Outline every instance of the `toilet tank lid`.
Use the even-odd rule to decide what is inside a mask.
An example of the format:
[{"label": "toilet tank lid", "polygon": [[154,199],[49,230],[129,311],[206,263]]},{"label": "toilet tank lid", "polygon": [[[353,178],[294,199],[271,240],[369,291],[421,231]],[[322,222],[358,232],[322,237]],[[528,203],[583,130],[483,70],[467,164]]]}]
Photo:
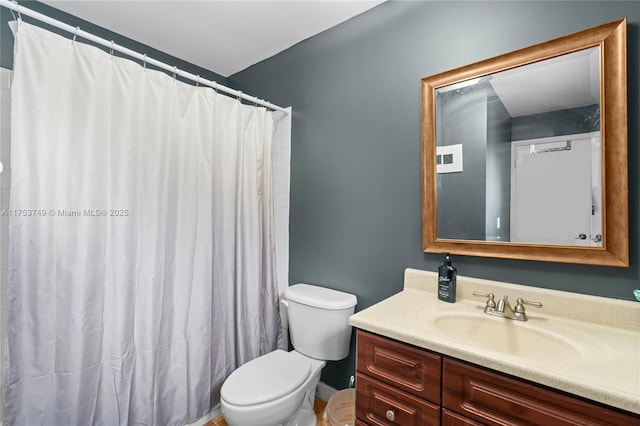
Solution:
[{"label": "toilet tank lid", "polygon": [[287,300],[314,307],[331,310],[339,310],[353,308],[357,303],[357,299],[355,295],[339,291],[318,286],[300,283],[289,287],[285,291],[284,295]]}]

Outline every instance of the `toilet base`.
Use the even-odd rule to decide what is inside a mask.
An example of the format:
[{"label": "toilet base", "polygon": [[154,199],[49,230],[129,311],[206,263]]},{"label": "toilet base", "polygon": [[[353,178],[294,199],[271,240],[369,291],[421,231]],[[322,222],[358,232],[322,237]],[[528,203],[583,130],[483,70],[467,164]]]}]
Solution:
[{"label": "toilet base", "polygon": [[316,389],[320,379],[320,371],[318,371],[310,384],[314,384],[305,393],[301,406],[291,419],[281,426],[316,426],[316,416],[314,408]]},{"label": "toilet base", "polygon": [[[320,380],[321,372],[326,363],[323,361],[305,357],[312,363],[310,375],[298,390],[280,400],[249,407],[235,406],[221,399],[221,407],[226,423],[230,426],[316,426],[316,418],[314,407],[316,388]],[[295,355],[303,357],[305,356],[292,350]]]}]

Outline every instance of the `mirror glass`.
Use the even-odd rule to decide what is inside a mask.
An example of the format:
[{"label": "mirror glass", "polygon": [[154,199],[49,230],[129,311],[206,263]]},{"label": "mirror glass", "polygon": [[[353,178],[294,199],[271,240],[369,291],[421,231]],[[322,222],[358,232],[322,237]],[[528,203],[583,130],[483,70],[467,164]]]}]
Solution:
[{"label": "mirror glass", "polygon": [[620,19],[572,34],[430,76],[422,79],[422,223],[423,251],[428,252],[625,267],[629,267],[627,91],[627,19]]},{"label": "mirror glass", "polygon": [[[435,90],[437,193],[437,238],[448,239],[537,243],[602,247],[600,124],[600,47],[593,47],[538,62],[441,87]],[[467,207],[460,208],[462,199]]]}]

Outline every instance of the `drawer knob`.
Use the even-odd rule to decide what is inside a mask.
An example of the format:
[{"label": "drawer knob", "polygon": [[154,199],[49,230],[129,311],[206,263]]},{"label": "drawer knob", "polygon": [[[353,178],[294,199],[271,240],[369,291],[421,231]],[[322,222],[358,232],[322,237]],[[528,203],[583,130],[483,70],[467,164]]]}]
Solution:
[{"label": "drawer knob", "polygon": [[395,412],[392,410],[387,410],[386,414],[386,418],[390,421],[394,421],[395,419]]}]

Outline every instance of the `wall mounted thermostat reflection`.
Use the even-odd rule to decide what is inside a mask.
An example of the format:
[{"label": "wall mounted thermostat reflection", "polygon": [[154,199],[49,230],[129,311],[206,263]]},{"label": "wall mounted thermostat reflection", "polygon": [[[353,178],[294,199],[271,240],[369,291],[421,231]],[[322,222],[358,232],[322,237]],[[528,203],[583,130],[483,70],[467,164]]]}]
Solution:
[{"label": "wall mounted thermostat reflection", "polygon": [[454,144],[456,145],[438,146],[436,148],[436,161],[437,173],[447,173],[462,172],[463,170],[462,144]]}]

